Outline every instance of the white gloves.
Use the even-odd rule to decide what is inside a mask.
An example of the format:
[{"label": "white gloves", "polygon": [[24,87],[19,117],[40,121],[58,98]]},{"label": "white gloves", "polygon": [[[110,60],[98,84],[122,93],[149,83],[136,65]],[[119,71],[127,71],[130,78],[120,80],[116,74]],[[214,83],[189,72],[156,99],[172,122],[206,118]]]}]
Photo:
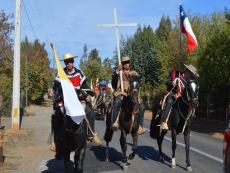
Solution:
[{"label": "white gloves", "polygon": [[172,83],[173,87],[175,87],[179,81],[178,77],[177,79],[176,77]]}]

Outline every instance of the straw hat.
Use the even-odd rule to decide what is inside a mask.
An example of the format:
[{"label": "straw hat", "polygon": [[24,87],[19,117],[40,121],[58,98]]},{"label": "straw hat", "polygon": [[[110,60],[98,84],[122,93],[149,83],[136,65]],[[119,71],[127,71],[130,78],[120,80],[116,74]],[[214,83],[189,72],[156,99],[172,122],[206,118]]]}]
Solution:
[{"label": "straw hat", "polygon": [[198,76],[199,77],[198,73],[196,72],[197,70],[194,66],[190,64],[189,66],[185,64],[184,64],[187,69],[190,70],[193,74]]},{"label": "straw hat", "polygon": [[63,58],[62,60],[59,61],[62,61],[74,58],[79,57],[77,56],[73,56],[72,53],[67,53],[69,54],[65,54],[64,53]]},{"label": "straw hat", "polygon": [[125,57],[122,57],[122,62],[128,61],[132,60],[131,59],[130,60],[128,56]]}]

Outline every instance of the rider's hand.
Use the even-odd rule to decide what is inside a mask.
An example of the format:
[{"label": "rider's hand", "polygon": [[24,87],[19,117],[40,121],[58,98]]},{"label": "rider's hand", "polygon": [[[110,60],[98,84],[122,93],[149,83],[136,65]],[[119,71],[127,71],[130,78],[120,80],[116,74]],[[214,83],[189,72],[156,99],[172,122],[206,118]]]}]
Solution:
[{"label": "rider's hand", "polygon": [[175,87],[178,83],[178,77],[177,79],[176,77],[172,83],[173,87]]},{"label": "rider's hand", "polygon": [[118,64],[117,71],[120,71],[122,68],[122,64],[120,64],[119,66]]}]

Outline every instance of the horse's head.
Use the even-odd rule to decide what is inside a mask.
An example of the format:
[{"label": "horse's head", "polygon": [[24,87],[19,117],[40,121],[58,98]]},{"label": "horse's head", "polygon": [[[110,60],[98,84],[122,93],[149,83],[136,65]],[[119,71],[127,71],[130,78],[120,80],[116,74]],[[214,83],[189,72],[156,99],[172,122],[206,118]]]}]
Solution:
[{"label": "horse's head", "polygon": [[138,103],[139,93],[140,84],[141,80],[141,76],[131,76],[130,79],[130,96],[133,103],[133,104],[137,104]]},{"label": "horse's head", "polygon": [[106,88],[102,88],[102,92],[101,90],[102,94],[103,102],[106,102],[107,94]]},{"label": "horse's head", "polygon": [[91,109],[92,107],[93,109],[96,103],[96,99],[95,96],[91,97],[90,98]]},{"label": "horse's head", "polygon": [[186,86],[185,91],[187,96],[187,100],[189,101],[192,106],[192,107],[196,108],[198,105],[199,104],[198,99],[198,84],[196,78],[192,78],[188,80]]}]

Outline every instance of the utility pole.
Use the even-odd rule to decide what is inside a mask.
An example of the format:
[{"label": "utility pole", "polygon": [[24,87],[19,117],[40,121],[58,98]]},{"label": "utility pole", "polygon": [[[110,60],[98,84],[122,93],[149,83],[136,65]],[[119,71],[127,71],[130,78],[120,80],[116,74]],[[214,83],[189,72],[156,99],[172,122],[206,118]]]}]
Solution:
[{"label": "utility pole", "polygon": [[20,38],[21,20],[21,0],[16,0],[16,4],[15,21],[15,33],[14,52],[14,63],[13,82],[13,97],[12,114],[12,128],[18,130],[19,130],[20,126],[20,86]]},{"label": "utility pole", "polygon": [[28,79],[27,66],[27,54],[26,56],[26,108],[28,108]]},{"label": "utility pole", "polygon": [[[48,54],[53,54],[53,70],[54,70],[53,74],[53,78],[55,78],[55,57],[54,53],[50,53]],[[57,54],[59,54],[58,52]]]}]

